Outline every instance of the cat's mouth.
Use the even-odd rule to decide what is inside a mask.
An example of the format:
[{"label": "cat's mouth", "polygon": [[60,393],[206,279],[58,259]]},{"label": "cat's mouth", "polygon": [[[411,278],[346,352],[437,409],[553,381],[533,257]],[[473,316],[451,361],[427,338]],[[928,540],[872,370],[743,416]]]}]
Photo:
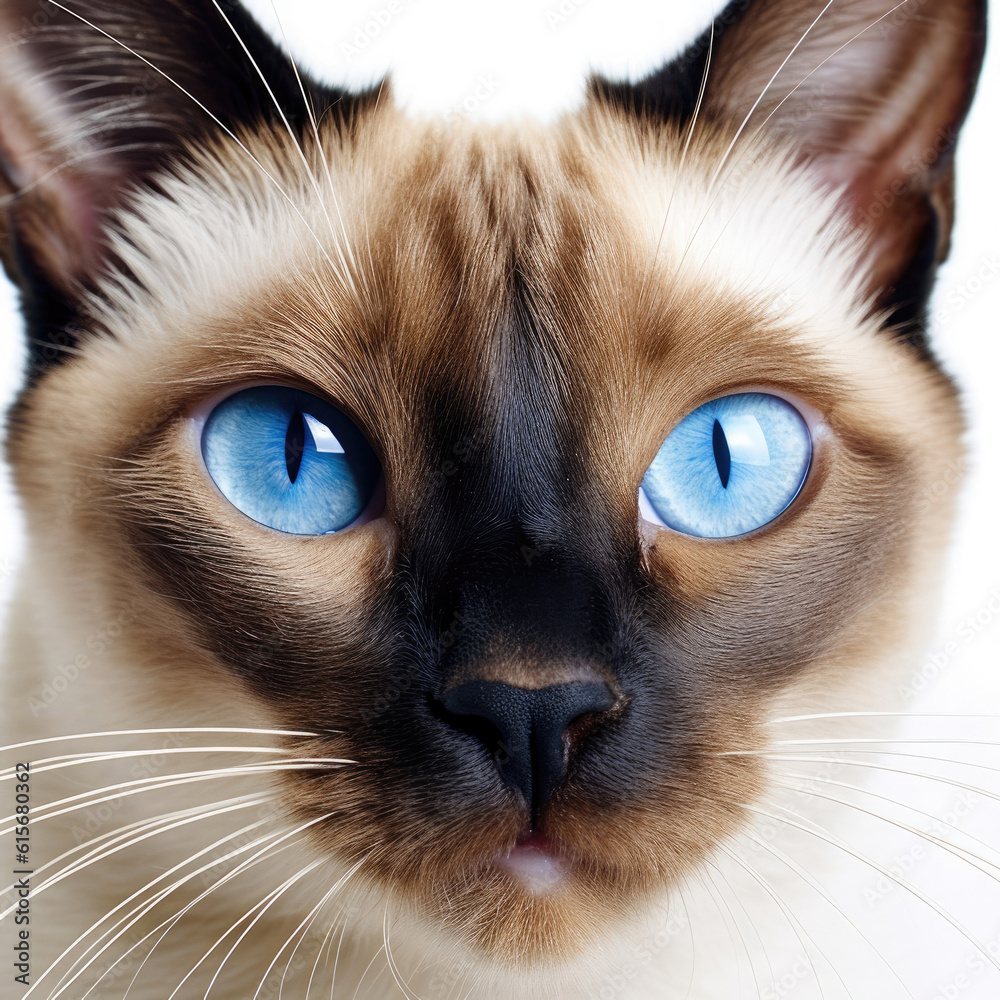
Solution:
[{"label": "cat's mouth", "polygon": [[[375,893],[424,915],[478,955],[494,960],[524,963],[563,961],[587,951],[622,920],[682,881],[712,845],[734,833],[745,817],[733,804],[742,789],[756,789],[756,758],[750,755],[699,755],[694,747],[673,765],[672,782],[611,804],[591,792],[597,781],[582,750],[572,771],[544,809],[535,812],[500,781],[502,773],[485,753],[450,759],[438,782],[429,785],[404,772],[387,774],[363,765],[289,775],[295,787],[290,799],[297,818],[308,823],[324,852],[341,866],[359,865],[358,879]],[[305,758],[357,759],[363,756],[341,734],[295,750]]]},{"label": "cat's mouth", "polygon": [[518,885],[534,896],[544,896],[556,893],[564,888],[571,874],[572,863],[550,838],[543,833],[528,830],[519,837],[512,850],[498,853],[494,861],[495,865]]}]

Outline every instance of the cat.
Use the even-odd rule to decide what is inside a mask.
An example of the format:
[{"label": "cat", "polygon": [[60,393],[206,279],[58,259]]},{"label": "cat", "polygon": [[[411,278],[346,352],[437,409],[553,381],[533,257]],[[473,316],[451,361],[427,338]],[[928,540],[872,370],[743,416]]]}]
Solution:
[{"label": "cat", "polygon": [[[237,3],[3,0],[0,111],[3,263],[21,294],[30,342],[29,381],[10,415],[8,452],[28,520],[29,549],[8,631],[4,729],[18,866],[5,914],[19,997],[362,997],[712,997],[735,996],[732,961],[687,962],[748,925],[761,943],[783,935],[796,982],[872,999],[899,989],[898,974],[819,970],[790,900],[817,875],[783,854],[778,838],[815,839],[830,819],[838,778],[830,740],[879,735],[895,691],[925,645],[952,509],[963,420],[956,392],[928,346],[926,302],[951,233],[953,152],[983,56],[985,4],[964,0],[731,3],[683,55],[638,83],[594,78],[585,105],[552,126],[415,122],[394,108],[388,85],[351,93],[304,78]],[[724,865],[746,919],[741,923],[711,875]],[[814,751],[775,760],[785,740],[815,740]],[[906,873],[876,868],[882,879],[904,886]]]}]

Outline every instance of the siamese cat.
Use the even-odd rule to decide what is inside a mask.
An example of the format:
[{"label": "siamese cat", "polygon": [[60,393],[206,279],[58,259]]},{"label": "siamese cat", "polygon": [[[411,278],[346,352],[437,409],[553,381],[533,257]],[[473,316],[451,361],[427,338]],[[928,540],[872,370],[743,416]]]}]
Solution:
[{"label": "siamese cat", "polygon": [[[826,847],[867,855],[837,832],[837,741],[890,734],[896,683],[922,655],[950,524],[963,426],[960,400],[928,344],[926,301],[950,241],[955,143],[974,90],[985,40],[983,0],[737,0],[680,57],[638,82],[593,78],[584,104],[551,126],[417,121],[396,110],[387,84],[353,93],[306,78],[233,0],[1,0],[0,5],[0,249],[23,306],[30,349],[28,382],[8,417],[8,453],[27,520],[28,549],[8,627],[3,701],[11,888],[4,905],[5,996],[124,999],[655,998],[914,996],[905,970],[886,959],[861,976],[796,902],[816,890]],[[876,876],[915,894],[1000,982],[988,945],[896,871],[871,863]]]}]

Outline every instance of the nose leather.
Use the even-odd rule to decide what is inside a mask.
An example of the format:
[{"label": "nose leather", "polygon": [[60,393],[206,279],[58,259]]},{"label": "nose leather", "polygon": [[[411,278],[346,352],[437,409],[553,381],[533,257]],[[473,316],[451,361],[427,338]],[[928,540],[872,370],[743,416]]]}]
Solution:
[{"label": "nose leather", "polygon": [[566,732],[573,722],[585,715],[604,713],[612,708],[616,699],[607,684],[577,682],[558,684],[534,690],[521,688],[501,682],[478,680],[466,683],[447,692],[441,701],[455,726],[474,735],[492,751],[501,777],[509,786],[518,791],[536,818],[565,778],[568,766],[569,748]]}]

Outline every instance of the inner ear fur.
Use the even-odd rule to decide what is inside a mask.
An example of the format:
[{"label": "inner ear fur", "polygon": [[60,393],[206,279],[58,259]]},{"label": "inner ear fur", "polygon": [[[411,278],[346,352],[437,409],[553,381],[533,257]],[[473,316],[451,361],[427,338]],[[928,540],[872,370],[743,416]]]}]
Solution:
[{"label": "inner ear fur", "polygon": [[10,277],[20,286],[33,338],[33,362],[53,357],[52,342],[66,341],[65,329],[83,292],[106,260],[106,229],[112,212],[127,203],[129,196],[186,155],[188,148],[209,137],[280,122],[275,98],[294,132],[308,127],[307,99],[319,120],[328,112],[347,122],[366,95],[350,98],[344,92],[304,80],[305,99],[289,60],[237,2],[204,0],[69,0],[61,5],[41,0],[0,0],[0,254]]},{"label": "inner ear fur", "polygon": [[986,0],[832,0],[737,0],[721,13],[712,28],[675,62],[637,84],[612,85],[597,80],[592,92],[643,115],[664,115],[682,123],[692,116],[702,75],[708,70],[701,115],[749,138],[761,130],[792,144],[822,186],[843,191],[843,211],[868,237],[868,253],[863,263],[876,309],[886,314],[888,324],[915,338],[922,334],[922,319],[936,267],[947,255],[953,218],[953,154],[958,132],[972,99],[985,47]]}]

